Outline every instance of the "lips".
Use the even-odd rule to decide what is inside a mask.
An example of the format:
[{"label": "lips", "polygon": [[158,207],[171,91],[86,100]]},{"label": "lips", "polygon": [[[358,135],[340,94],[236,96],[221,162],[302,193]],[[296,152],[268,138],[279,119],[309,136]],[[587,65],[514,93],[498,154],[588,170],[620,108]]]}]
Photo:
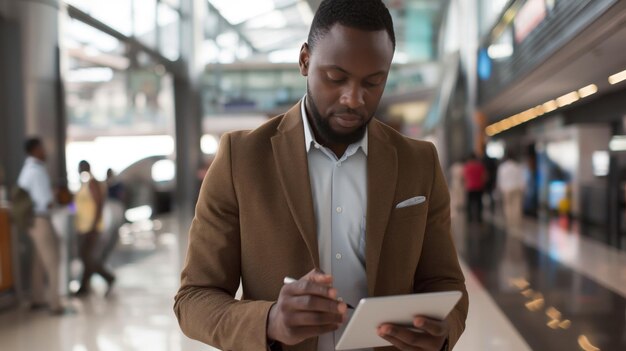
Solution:
[{"label": "lips", "polygon": [[361,117],[357,115],[335,115],[336,121],[341,127],[346,128],[353,128],[357,127],[361,125]]}]

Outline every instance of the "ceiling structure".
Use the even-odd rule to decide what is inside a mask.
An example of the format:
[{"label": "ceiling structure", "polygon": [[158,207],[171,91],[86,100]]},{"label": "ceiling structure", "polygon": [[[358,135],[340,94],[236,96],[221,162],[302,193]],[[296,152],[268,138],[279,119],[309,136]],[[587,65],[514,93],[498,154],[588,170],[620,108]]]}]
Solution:
[{"label": "ceiling structure", "polygon": [[[236,33],[241,41],[247,44],[252,54],[269,55],[276,55],[282,52],[291,55],[298,50],[307,37],[310,24],[321,0],[207,0],[209,5],[209,11],[217,15],[232,32]],[[384,0],[390,10],[394,19],[397,42],[397,57],[402,62],[415,61],[435,52],[436,35],[441,21],[443,10],[447,1],[433,0]],[[218,47],[226,46],[219,43],[220,38],[216,38]],[[224,33],[223,29],[215,32]],[[226,41],[222,36],[222,42]]]},{"label": "ceiling structure", "polygon": [[618,2],[615,7],[608,11],[569,42],[533,70],[510,85],[487,103],[480,108],[490,118],[490,122],[494,122],[506,117],[512,116],[540,104],[592,84],[597,86],[598,93],[593,95],[592,99],[619,89],[623,85],[619,84],[609,84],[608,77],[623,70],[626,65],[626,55],[624,55],[623,45],[626,41],[626,2]]}]

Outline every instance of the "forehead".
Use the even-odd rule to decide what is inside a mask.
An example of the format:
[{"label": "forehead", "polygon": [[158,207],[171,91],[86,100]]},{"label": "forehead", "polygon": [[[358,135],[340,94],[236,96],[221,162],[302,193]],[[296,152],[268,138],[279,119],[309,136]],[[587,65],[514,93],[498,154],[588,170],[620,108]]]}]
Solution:
[{"label": "forehead", "polygon": [[353,28],[335,24],[329,31],[318,40],[311,56],[311,60],[320,65],[336,65],[346,69],[353,68],[358,65],[361,69],[376,71],[388,71],[393,55],[393,45],[386,30],[368,31]]}]

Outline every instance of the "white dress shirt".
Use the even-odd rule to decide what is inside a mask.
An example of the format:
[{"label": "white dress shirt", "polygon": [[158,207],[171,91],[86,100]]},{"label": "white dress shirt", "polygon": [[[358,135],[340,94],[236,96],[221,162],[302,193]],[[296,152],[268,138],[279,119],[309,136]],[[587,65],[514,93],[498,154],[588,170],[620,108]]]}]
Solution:
[{"label": "white dress shirt", "polygon": [[497,173],[497,180],[498,188],[501,192],[505,192],[517,190],[523,190],[525,187],[526,178],[525,177],[525,171],[523,167],[517,162],[509,159],[502,163],[499,167]]},{"label": "white dress shirt", "polygon": [[45,216],[49,214],[49,206],[53,201],[53,196],[50,178],[44,163],[35,157],[29,156],[25,161],[25,162],[18,178],[18,186],[29,193],[34,205],[34,213],[37,215]]},{"label": "white dress shirt", "polygon": [[[323,146],[316,141],[307,117],[305,106],[306,95],[301,104],[301,111],[303,122],[311,188],[317,225],[317,235],[321,269],[325,272],[333,275],[334,279],[333,285],[337,290],[340,298],[353,306],[357,305],[361,298],[367,297],[367,282],[365,266],[365,248],[367,193],[367,163],[368,141],[367,132],[359,142],[350,145],[339,160],[332,150]],[[335,350],[335,346],[343,332],[347,322],[338,331],[319,336],[318,351],[326,351]]]}]

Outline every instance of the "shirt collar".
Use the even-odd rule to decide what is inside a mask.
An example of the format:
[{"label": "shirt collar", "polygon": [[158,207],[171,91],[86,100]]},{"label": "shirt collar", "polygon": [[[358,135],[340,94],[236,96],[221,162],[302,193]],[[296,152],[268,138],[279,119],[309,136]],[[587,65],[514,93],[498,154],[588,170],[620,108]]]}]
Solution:
[{"label": "shirt collar", "polygon": [[[305,105],[307,94],[301,99],[301,114],[303,122],[304,127],[305,141],[305,148],[308,153],[313,145],[318,144],[316,140],[311,127],[308,120]],[[354,152],[348,154],[354,154],[359,148],[363,150],[363,152],[367,157],[368,151],[368,133],[366,129],[366,132],[361,140],[355,143],[351,144],[347,150],[354,149]]]},{"label": "shirt collar", "polygon": [[26,163],[31,164],[38,165],[42,165],[43,163],[42,161],[37,158],[33,156],[27,156],[26,161]]}]

